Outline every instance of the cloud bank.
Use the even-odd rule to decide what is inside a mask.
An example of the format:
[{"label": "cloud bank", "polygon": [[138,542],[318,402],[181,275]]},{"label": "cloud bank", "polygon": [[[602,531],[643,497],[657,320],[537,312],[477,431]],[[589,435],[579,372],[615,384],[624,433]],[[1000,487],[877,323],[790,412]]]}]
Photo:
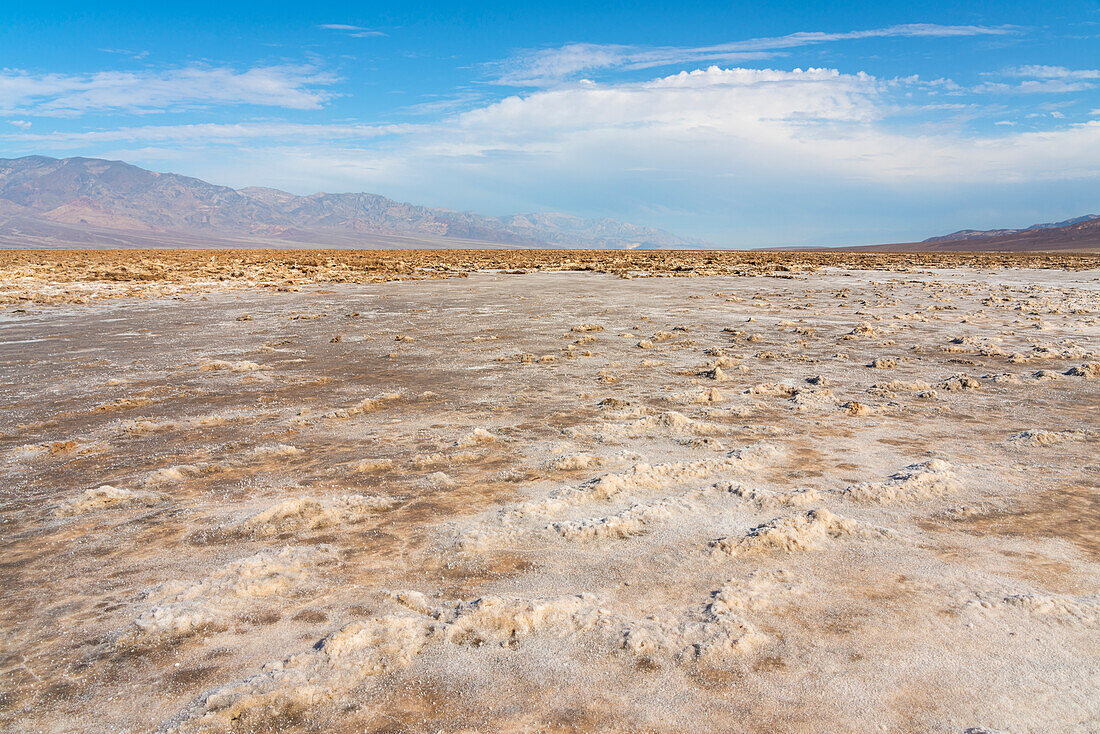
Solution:
[{"label": "cloud bank", "polygon": [[487,65],[495,83],[510,86],[548,86],[585,74],[613,69],[633,70],[675,65],[684,65],[765,59],[782,50],[833,42],[880,38],[949,37],[1013,35],[1018,32],[1015,28],[966,25],[906,24],[882,28],[835,33],[819,32],[800,32],[777,37],[762,38],[698,47],[646,47],[575,43],[555,48],[527,51],[507,60]]},{"label": "cloud bank", "polygon": [[0,69],[0,115],[28,115],[68,117],[93,112],[157,113],[222,105],[255,105],[300,110],[318,110],[333,96],[323,88],[333,84],[338,80],[332,73],[301,65],[279,65],[253,68],[240,71],[232,68],[191,66],[157,71],[106,71],[89,74],[36,74],[16,69]]}]

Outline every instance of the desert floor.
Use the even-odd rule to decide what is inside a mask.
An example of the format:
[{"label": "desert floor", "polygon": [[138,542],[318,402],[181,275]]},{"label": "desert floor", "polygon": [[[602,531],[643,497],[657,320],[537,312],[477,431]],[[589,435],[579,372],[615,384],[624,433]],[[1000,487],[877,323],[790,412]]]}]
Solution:
[{"label": "desert floor", "polygon": [[407,263],[382,277],[271,276],[240,262],[179,279],[94,264],[66,272],[24,260],[3,265],[0,318],[0,728],[9,731],[352,731],[1093,732],[1100,730],[1100,276],[1095,259],[1052,268],[899,259],[839,267],[792,254],[791,267],[770,262],[694,272],[701,277],[617,277],[634,266],[491,273],[462,263],[436,274]]}]

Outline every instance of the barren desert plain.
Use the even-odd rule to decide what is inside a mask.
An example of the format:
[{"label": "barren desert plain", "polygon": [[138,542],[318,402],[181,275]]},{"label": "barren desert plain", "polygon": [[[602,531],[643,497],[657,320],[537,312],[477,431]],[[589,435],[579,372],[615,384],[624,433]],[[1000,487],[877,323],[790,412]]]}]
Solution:
[{"label": "barren desert plain", "polygon": [[1100,255],[531,251],[52,251],[0,252],[0,730],[20,732],[1097,732],[1100,720]]}]

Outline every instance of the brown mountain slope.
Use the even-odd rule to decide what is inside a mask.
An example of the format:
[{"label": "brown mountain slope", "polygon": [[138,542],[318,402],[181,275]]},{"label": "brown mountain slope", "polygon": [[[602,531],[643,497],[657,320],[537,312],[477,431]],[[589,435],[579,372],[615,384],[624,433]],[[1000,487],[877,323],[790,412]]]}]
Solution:
[{"label": "brown mountain slope", "polygon": [[112,245],[134,239],[134,246],[177,246],[179,242],[201,237],[202,242],[221,241],[238,246],[306,245],[317,246],[469,246],[473,243],[490,246],[633,248],[638,247],[679,247],[706,244],[652,228],[605,220],[587,220],[555,214],[518,215],[500,218],[404,203],[371,193],[322,193],[300,196],[270,188],[251,187],[238,190],[171,173],[156,173],[122,162],[79,157],[63,159],[33,156],[16,159],[0,159],[0,244],[10,247],[61,246],[67,244]]},{"label": "brown mountain slope", "polygon": [[881,251],[916,251],[939,252],[964,251],[975,252],[1069,251],[1100,251],[1100,218],[1076,222],[1062,227],[1032,229],[985,237],[870,246],[845,249],[859,249]]}]

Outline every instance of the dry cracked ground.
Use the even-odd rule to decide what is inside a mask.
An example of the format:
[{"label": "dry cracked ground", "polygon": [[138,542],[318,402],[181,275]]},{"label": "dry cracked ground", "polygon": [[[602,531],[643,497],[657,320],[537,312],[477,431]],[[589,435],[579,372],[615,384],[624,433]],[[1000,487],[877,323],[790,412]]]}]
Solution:
[{"label": "dry cracked ground", "polygon": [[95,284],[80,286],[81,300],[28,295],[29,274],[0,316],[0,528],[0,728],[15,732],[386,732],[487,731],[942,732],[1094,732],[1100,730],[1100,270],[1015,267],[846,269],[826,265],[770,277],[621,278],[592,272],[469,272],[468,277],[377,283],[309,283],[293,288],[192,288],[94,299]]}]

